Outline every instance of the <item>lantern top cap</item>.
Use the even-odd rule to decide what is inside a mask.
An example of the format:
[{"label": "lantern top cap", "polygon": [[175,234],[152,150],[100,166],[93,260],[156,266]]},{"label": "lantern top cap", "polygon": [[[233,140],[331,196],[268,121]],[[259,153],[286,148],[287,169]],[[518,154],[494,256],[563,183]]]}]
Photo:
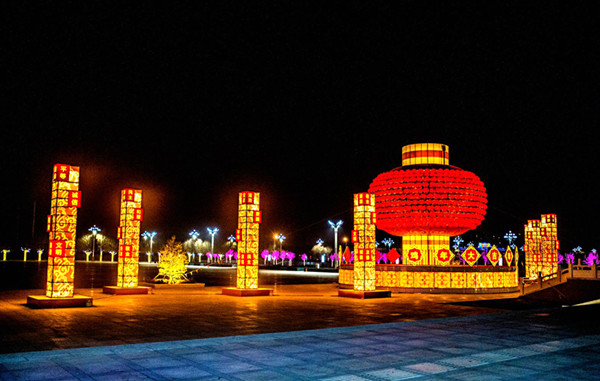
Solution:
[{"label": "lantern top cap", "polygon": [[404,146],[402,149],[402,166],[420,165],[424,164],[449,165],[449,148],[446,144],[432,143],[418,143]]}]

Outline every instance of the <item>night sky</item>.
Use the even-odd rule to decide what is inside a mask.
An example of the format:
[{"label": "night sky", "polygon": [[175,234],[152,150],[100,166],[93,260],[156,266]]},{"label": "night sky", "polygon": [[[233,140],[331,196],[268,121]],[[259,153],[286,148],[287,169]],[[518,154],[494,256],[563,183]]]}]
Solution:
[{"label": "night sky", "polygon": [[[207,225],[222,229],[215,241],[222,242],[236,229],[237,192],[251,189],[262,193],[263,222],[261,249],[270,244],[274,232],[285,234],[284,248],[307,253],[319,237],[332,247],[333,234],[326,220],[344,219],[342,235],[348,236],[352,227],[352,194],[367,190],[372,179],[382,172],[400,166],[402,145],[425,142],[445,143],[450,146],[450,164],[476,173],[488,190],[488,215],[476,233],[488,241],[511,230],[522,234],[524,223],[545,213],[558,213],[559,235],[564,252],[580,244],[586,250],[600,246],[600,202],[598,197],[600,114],[598,6],[593,2],[523,1],[448,2],[442,1],[353,2],[298,4],[283,2],[254,3],[217,1],[190,5],[172,4],[159,9],[119,2],[110,8],[103,2],[45,5],[2,8],[3,60],[1,153],[3,157],[0,244],[17,250],[22,245],[46,247],[45,219],[48,214],[52,167],[56,162],[81,166],[82,207],[79,211],[78,234],[96,224],[108,235],[117,236],[119,189],[138,186],[144,192],[145,219],[141,230],[157,230],[161,241],[174,234],[182,241],[195,228],[208,240]],[[35,231],[32,239],[33,204],[36,208]],[[388,235],[378,230],[379,241]]]}]

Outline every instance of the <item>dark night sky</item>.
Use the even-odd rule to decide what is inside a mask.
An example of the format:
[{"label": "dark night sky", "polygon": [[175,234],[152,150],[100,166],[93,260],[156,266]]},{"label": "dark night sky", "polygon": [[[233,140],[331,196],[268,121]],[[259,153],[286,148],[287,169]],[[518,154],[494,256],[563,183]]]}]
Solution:
[{"label": "dark night sky", "polygon": [[56,4],[2,9],[3,60],[2,167],[0,245],[16,247],[31,242],[32,205],[37,202],[36,239],[40,247],[46,238],[44,220],[48,213],[51,169],[58,162],[81,166],[82,206],[77,230],[82,234],[95,223],[110,235],[116,235],[119,190],[124,187],[142,187],[144,194],[145,219],[142,230],[157,230],[163,239],[174,233],[182,240],[194,228],[204,233],[208,225],[222,228],[217,240],[224,241],[235,229],[237,192],[257,189],[263,196],[262,247],[269,243],[273,232],[284,232],[288,249],[306,253],[318,237],[332,245],[333,235],[326,219],[343,219],[345,236],[351,229],[351,194],[367,190],[375,175],[401,165],[401,146],[412,143],[437,142],[450,145],[450,163],[478,174],[488,188],[489,212],[478,232],[484,236],[523,231],[523,223],[544,213],[558,213],[562,249],[569,250],[577,244],[587,250],[598,246],[600,201],[598,197],[599,55],[599,11],[596,2],[520,1],[451,2],[413,1],[285,5],[281,2],[250,3],[221,1],[191,5],[173,4],[157,9],[122,3],[110,10],[104,3],[85,3],[67,8]]}]

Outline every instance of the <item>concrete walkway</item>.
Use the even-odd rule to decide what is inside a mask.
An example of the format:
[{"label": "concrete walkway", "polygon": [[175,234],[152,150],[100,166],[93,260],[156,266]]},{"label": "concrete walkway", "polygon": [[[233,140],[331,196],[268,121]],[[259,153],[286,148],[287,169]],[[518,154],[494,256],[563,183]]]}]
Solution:
[{"label": "concrete walkway", "polygon": [[497,380],[549,380],[598,379],[600,374],[600,329],[597,324],[600,305],[524,311],[345,327],[201,339],[17,353],[0,355],[0,380],[172,380],[341,380],[369,380],[373,381],[410,379]]},{"label": "concrete walkway", "polygon": [[478,380],[513,379],[600,379],[600,304],[577,307],[508,311],[512,308],[531,308],[512,304],[508,295],[458,295],[394,294],[388,299],[360,300],[337,297],[336,284],[275,286],[275,296],[241,298],[221,295],[219,287],[191,287],[157,288],[152,295],[113,296],[100,293],[98,289],[80,289],[77,293],[94,297],[94,308],[32,309],[25,306],[26,296],[40,290],[0,291],[0,354],[0,380],[128,380],[147,379],[158,380],[181,379],[216,380],[395,380],[408,378]]}]

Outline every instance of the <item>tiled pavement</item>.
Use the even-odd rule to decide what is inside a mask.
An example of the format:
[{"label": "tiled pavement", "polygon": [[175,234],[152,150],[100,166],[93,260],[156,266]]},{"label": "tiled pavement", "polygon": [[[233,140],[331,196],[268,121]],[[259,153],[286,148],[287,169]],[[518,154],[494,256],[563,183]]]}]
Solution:
[{"label": "tiled pavement", "polygon": [[55,380],[77,379],[84,380],[192,379],[203,380],[369,380],[373,381],[411,379],[484,380],[547,380],[600,379],[600,305],[590,306],[511,312],[357,326],[201,339],[4,354],[0,356],[0,379]]}]

